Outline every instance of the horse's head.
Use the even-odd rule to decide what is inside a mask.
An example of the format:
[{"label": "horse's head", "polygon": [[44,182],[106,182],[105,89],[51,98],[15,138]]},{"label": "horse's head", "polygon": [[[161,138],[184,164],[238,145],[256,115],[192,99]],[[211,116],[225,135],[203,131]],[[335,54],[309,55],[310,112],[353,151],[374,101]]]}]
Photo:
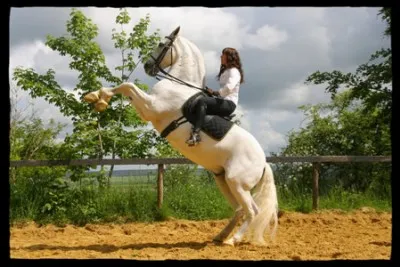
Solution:
[{"label": "horse's head", "polygon": [[178,35],[180,28],[181,27],[177,27],[169,36],[166,36],[164,41],[160,42],[150,56],[150,57],[144,64],[144,68],[146,73],[151,76],[155,76],[159,71],[160,69],[164,69],[172,65],[176,60],[176,53],[172,53],[173,46],[174,42]]}]

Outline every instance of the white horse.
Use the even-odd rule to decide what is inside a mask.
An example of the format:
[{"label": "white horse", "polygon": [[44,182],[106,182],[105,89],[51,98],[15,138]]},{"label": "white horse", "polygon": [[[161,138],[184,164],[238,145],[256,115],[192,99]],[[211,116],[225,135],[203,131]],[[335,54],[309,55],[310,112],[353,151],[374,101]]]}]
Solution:
[{"label": "white horse", "polygon": [[[202,141],[196,146],[189,147],[185,142],[191,132],[191,124],[187,122],[174,129],[165,137],[172,146],[193,162],[214,173],[216,183],[224,196],[234,208],[235,213],[232,219],[218,235],[214,237],[214,241],[232,245],[242,240],[245,233],[250,242],[265,244],[264,233],[268,228],[272,239],[274,239],[278,223],[278,205],[276,189],[272,170],[266,160],[265,153],[255,138],[248,132],[235,123],[221,140],[217,140],[200,131]],[[150,121],[156,130],[160,133],[176,119],[182,117],[182,107],[188,99],[198,93],[205,85],[205,66],[202,54],[194,44],[179,34],[180,27],[178,27],[154,50],[151,57],[144,65],[146,73],[151,76],[156,76],[159,71],[177,79],[163,79],[154,85],[149,95],[131,83],[124,83],[114,88],[101,88],[86,95],[84,99],[90,103],[94,103],[97,111],[104,111],[111,97],[115,94],[122,94],[130,99],[132,105],[144,121]],[[228,240],[228,237],[243,216],[245,220],[239,229]],[[163,70],[170,67],[169,73]],[[273,223],[272,229],[269,227]]]}]

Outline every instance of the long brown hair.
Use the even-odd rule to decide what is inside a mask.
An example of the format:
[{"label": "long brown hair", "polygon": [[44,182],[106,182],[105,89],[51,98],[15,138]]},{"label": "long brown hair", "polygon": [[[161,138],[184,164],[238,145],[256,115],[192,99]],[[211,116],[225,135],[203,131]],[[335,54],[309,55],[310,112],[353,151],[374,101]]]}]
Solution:
[{"label": "long brown hair", "polygon": [[239,70],[241,77],[240,83],[243,83],[244,81],[244,76],[242,68],[241,60],[238,52],[236,49],[229,47],[222,49],[222,53],[226,55],[227,61],[226,65],[221,64],[219,73],[217,76],[217,80],[219,80],[221,75],[225,70],[230,68],[235,67]]}]

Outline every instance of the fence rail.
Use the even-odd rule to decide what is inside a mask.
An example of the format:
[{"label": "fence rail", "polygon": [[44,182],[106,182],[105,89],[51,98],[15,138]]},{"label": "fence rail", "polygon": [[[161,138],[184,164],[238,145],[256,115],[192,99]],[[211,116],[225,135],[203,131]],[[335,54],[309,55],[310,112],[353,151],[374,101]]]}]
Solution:
[{"label": "fence rail", "polygon": [[[82,159],[60,160],[28,160],[10,161],[10,167],[20,167],[55,166],[79,166],[90,165],[94,166],[99,165],[158,165],[157,185],[158,199],[158,206],[161,207],[163,200],[163,182],[164,164],[197,164],[185,158],[150,158],[146,159],[136,158],[134,159]],[[319,203],[319,176],[321,164],[326,163],[342,163],[365,162],[392,162],[392,156],[300,156],[290,157],[274,156],[272,157],[266,157],[266,161],[270,163],[292,163],[296,162],[307,163],[312,163],[313,167],[312,177],[313,181],[313,186],[312,205],[313,209],[318,209]]]},{"label": "fence rail", "polygon": [[[146,165],[169,164],[196,164],[185,158],[146,158],[148,159],[137,158],[133,159],[82,159],[60,160],[28,160],[10,161],[10,167],[40,166],[72,166],[95,165]],[[300,156],[290,157],[292,156],[285,157],[277,156],[275,157],[266,157],[266,161],[272,163],[291,163],[295,162],[322,163],[339,163],[362,162],[391,162],[391,156]]]}]

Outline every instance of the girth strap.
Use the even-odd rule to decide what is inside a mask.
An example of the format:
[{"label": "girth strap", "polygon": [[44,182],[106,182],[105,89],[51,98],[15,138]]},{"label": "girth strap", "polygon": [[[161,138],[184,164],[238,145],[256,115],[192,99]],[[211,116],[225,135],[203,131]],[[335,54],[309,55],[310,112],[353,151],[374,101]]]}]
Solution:
[{"label": "girth strap", "polygon": [[165,138],[167,136],[173,131],[177,128],[182,124],[186,122],[187,122],[187,120],[179,121],[185,118],[186,117],[182,116],[181,117],[177,119],[172,121],[161,133],[161,137]]},{"label": "girth strap", "polygon": [[[205,93],[199,92],[190,97],[184,104],[181,109],[182,109],[183,116],[179,117],[178,119],[174,120],[161,132],[160,136],[164,138],[177,128],[182,124],[188,121],[188,120],[184,118],[187,117],[184,115],[187,115],[188,109],[189,106],[200,97],[203,97]],[[186,120],[182,121],[180,120],[184,119]]]}]

